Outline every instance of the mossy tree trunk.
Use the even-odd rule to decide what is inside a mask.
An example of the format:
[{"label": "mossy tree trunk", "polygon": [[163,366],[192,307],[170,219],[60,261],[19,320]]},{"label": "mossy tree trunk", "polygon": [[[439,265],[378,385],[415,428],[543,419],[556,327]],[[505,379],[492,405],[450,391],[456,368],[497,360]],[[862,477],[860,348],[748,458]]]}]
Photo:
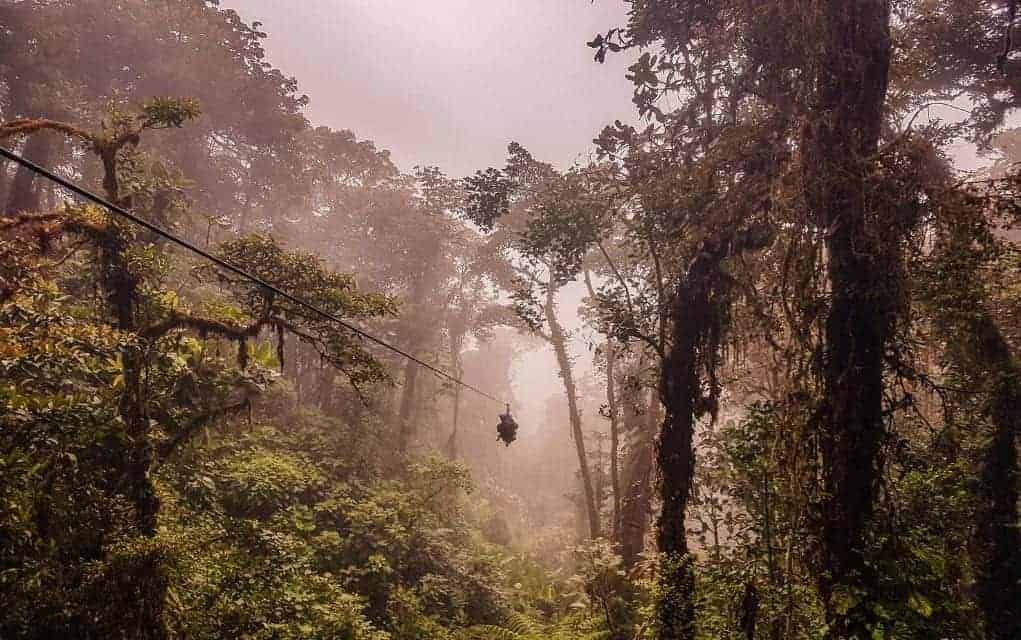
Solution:
[{"label": "mossy tree trunk", "polygon": [[[24,167],[18,166],[10,183],[5,210],[6,215],[15,215],[20,213],[37,211],[41,210],[43,186],[41,179],[36,179],[35,173]],[[26,141],[22,153],[24,157],[44,167],[48,167],[54,154],[56,146],[55,134],[43,131],[31,135]]]},{"label": "mossy tree trunk", "polygon": [[878,452],[884,436],[883,409],[883,358],[892,325],[893,312],[890,265],[891,242],[868,198],[870,171],[879,145],[891,55],[889,0],[825,0],[816,6],[822,30],[815,82],[817,92],[803,132],[803,168],[807,200],[816,226],[825,230],[831,300],[824,331],[823,398],[818,416],[825,496],[821,510],[821,562],[819,580],[831,638],[869,639],[876,620],[872,599],[877,587],[865,555],[867,528],[872,515],[879,470]]},{"label": "mossy tree trunk", "polygon": [[715,306],[714,285],[723,253],[717,250],[700,252],[678,284],[674,299],[671,342],[662,366],[660,385],[660,396],[665,411],[658,442],[657,460],[660,471],[660,493],[662,507],[657,523],[657,545],[662,557],[658,613],[662,639],[693,640],[695,636],[695,574],[687,543],[686,510],[692,491],[695,466],[693,439],[702,388],[699,363],[704,351],[705,339],[720,316]]},{"label": "mossy tree trunk", "polygon": [[978,325],[973,335],[975,362],[985,363],[988,400],[986,409],[992,429],[982,456],[976,518],[975,544],[977,559],[977,596],[986,620],[986,629],[990,640],[1007,640],[1021,637],[1021,520],[1018,509],[1019,485],[1018,435],[1021,431],[1021,367],[998,328],[986,313],[975,318]]},{"label": "mossy tree trunk", "polygon": [[652,507],[653,477],[655,454],[653,442],[659,419],[659,399],[655,393],[650,393],[648,407],[643,414],[629,403],[625,403],[624,418],[628,431],[635,434],[626,462],[624,476],[626,487],[622,501],[620,533],[620,546],[624,567],[629,568],[634,566],[644,549]]}]

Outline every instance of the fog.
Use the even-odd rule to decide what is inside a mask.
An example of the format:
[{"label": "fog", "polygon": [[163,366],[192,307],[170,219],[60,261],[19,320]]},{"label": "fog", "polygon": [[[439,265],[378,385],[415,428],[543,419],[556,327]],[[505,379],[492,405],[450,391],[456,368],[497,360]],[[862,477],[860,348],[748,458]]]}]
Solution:
[{"label": "fog", "polygon": [[846,640],[854,638],[1021,639],[1021,119],[1021,16],[1013,0],[0,0],[0,639],[509,640]]},{"label": "fog", "polygon": [[296,3],[267,0],[225,0],[224,6],[235,8],[245,19],[263,21],[269,59],[287,75],[295,76],[312,101],[306,113],[314,123],[352,130],[391,151],[398,166],[437,165],[451,175],[467,175],[481,168],[502,165],[508,141],[519,141],[537,157],[564,167],[586,157],[592,139],[603,126],[616,120],[634,120],[630,82],[623,77],[631,55],[612,58],[603,65],[596,64],[585,42],[626,20],[624,5],[613,2],[522,0],[512,2],[460,0],[421,2],[398,0],[306,0]]},{"label": "fog", "polygon": [[[237,10],[246,20],[263,22],[268,58],[286,74],[299,78],[300,89],[312,99],[305,113],[313,123],[350,129],[390,152],[398,166],[436,165],[452,176],[469,175],[482,168],[503,166],[508,142],[519,141],[539,159],[564,168],[589,159],[595,134],[612,121],[635,122],[631,83],[625,78],[626,68],[636,56],[628,54],[597,64],[585,42],[626,20],[625,6],[610,2],[529,0],[502,1],[442,0],[436,3],[401,0],[303,0],[299,5],[273,0],[226,0],[224,6]],[[547,348],[522,352],[514,362],[514,391],[523,425],[543,423],[545,401],[558,387],[556,363]],[[591,340],[584,339],[576,311],[586,291],[578,282],[564,291],[560,303],[566,324],[579,335],[570,343],[581,373],[589,371]]]}]

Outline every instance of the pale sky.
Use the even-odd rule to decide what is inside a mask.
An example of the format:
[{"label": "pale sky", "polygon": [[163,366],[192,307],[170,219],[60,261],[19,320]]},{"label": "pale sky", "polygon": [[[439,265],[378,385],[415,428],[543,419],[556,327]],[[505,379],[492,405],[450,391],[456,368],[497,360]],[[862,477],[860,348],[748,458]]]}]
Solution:
[{"label": "pale sky", "polygon": [[401,169],[409,170],[416,164],[433,164],[458,177],[488,166],[502,166],[507,143],[514,139],[530,149],[537,158],[565,166],[587,153],[601,128],[615,119],[633,120],[630,86],[624,75],[628,62],[618,56],[599,66],[585,42],[625,20],[626,4],[617,0],[245,0],[224,0],[223,6],[233,8],[248,21],[260,20],[269,36],[266,45],[269,62],[297,80],[312,101],[307,114],[312,123],[348,129],[390,151]]},{"label": "pale sky", "polygon": [[[539,159],[565,167],[589,154],[592,140],[612,120],[634,121],[630,82],[624,78],[629,59],[611,55],[604,65],[593,62],[594,51],[584,44],[595,35],[625,22],[626,4],[619,0],[257,0],[224,0],[222,6],[235,9],[247,21],[262,21],[268,62],[295,79],[312,101],[306,113],[312,124],[348,129],[390,151],[397,165],[406,172],[416,165],[436,165],[456,178],[490,166],[503,166],[508,142],[519,141]],[[512,371],[519,418],[534,425],[544,419],[545,397],[564,395],[554,359],[548,347],[523,353]],[[564,288],[559,310],[566,327],[578,327],[577,309],[585,290],[578,284]],[[578,377],[592,367],[586,337],[579,332],[572,343]]]}]

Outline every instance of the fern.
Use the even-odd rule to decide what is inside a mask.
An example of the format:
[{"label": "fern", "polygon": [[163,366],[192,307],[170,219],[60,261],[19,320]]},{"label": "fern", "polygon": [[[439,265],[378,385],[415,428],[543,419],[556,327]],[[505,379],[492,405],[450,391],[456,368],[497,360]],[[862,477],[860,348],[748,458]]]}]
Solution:
[{"label": "fern", "polygon": [[548,640],[552,637],[528,616],[518,613],[512,613],[506,619],[501,626],[491,625],[476,625],[466,630],[462,636],[463,640]]},{"label": "fern", "polygon": [[558,628],[542,628],[533,620],[522,614],[513,614],[504,621],[503,626],[489,625],[477,625],[466,630],[459,636],[459,640],[610,640],[611,636],[610,632],[605,630],[589,631],[582,632],[576,629]]},{"label": "fern", "polygon": [[476,625],[464,631],[460,636],[460,640],[533,640],[528,636],[524,636],[509,629],[493,625]]},{"label": "fern", "polygon": [[543,630],[529,617],[519,613],[512,613],[505,622],[504,627],[518,635],[519,637],[526,638],[538,637],[542,634]]}]

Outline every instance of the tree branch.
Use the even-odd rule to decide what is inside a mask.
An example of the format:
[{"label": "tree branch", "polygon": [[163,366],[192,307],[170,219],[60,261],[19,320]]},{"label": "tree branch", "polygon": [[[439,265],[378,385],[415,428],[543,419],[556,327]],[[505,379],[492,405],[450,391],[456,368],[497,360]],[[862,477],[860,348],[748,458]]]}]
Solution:
[{"label": "tree branch", "polygon": [[194,316],[180,312],[174,311],[166,318],[159,322],[148,326],[139,331],[138,335],[151,340],[159,338],[176,329],[185,328],[193,330],[201,334],[214,334],[227,338],[236,340],[255,336],[264,327],[273,323],[272,319],[268,318],[258,320],[247,326],[231,325],[218,320]]},{"label": "tree branch", "polygon": [[9,121],[0,125],[0,140],[4,140],[17,135],[26,135],[45,130],[57,131],[71,137],[77,138],[94,145],[96,140],[90,132],[70,124],[45,118],[33,119],[22,118]]},{"label": "tree branch", "polygon": [[186,426],[159,447],[156,468],[171,457],[179,448],[183,444],[200,430],[216,419],[230,415],[234,415],[241,411],[250,407],[250,400],[247,396],[244,400],[217,408],[194,416]]}]

